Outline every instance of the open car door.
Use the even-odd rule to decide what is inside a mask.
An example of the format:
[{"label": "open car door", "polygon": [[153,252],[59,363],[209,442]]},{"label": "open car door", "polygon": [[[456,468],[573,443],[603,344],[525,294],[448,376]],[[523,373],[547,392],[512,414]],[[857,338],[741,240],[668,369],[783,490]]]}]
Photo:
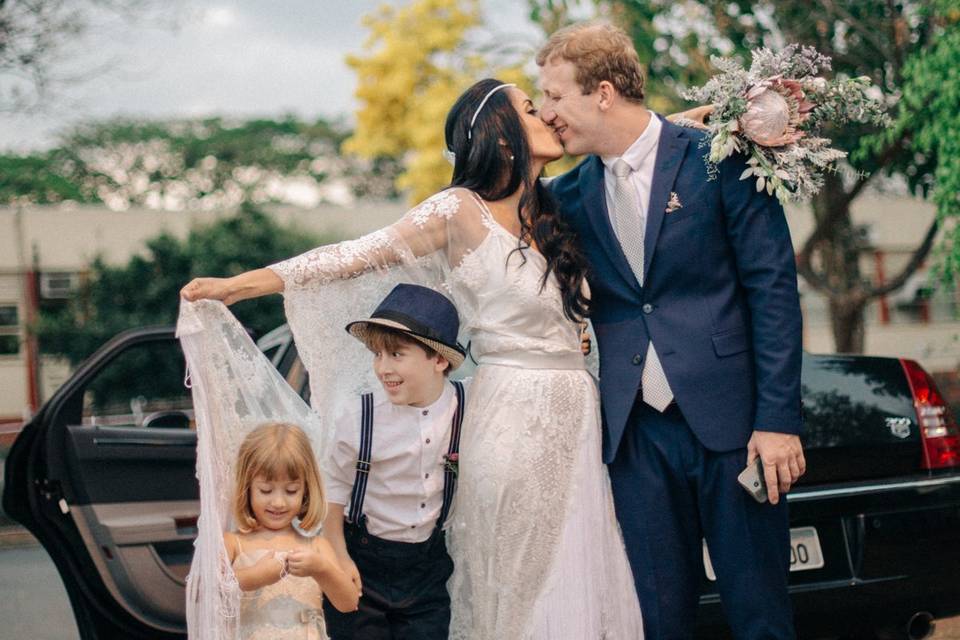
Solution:
[{"label": "open car door", "polygon": [[117,336],[92,355],[52,397],[16,439],[6,462],[3,510],[30,530],[51,556],[65,584],[82,638],[185,638],[185,580],[191,560],[199,510],[199,492],[195,474],[196,442],[189,389],[184,387],[184,359],[172,327],[136,329]]}]

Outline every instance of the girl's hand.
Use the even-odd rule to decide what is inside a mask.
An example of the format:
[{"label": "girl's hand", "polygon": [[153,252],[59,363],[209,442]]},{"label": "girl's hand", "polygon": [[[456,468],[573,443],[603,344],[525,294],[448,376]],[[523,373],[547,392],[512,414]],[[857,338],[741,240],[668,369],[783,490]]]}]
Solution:
[{"label": "girl's hand", "polygon": [[362,583],[359,571],[355,563],[350,557],[337,556],[340,567],[349,578],[356,588],[358,593],[362,593]]},{"label": "girl's hand", "polygon": [[324,554],[315,550],[302,549],[290,552],[287,556],[287,568],[290,574],[296,576],[317,578],[323,575],[329,571],[331,567],[336,567],[336,560],[331,551],[328,557]]},{"label": "girl's hand", "polygon": [[275,554],[268,553],[250,568],[250,573],[256,580],[257,584],[256,588],[260,588],[277,582],[286,574],[285,559],[283,555],[279,553]]},{"label": "girl's hand", "polygon": [[584,356],[589,355],[592,349],[592,345],[590,336],[587,330],[587,322],[580,322],[580,328],[581,350]]},{"label": "girl's hand", "polygon": [[223,301],[227,305],[231,304],[237,300],[231,294],[228,278],[201,277],[195,278],[182,288],[180,292],[181,297],[189,301],[195,301],[201,299],[210,299]]}]

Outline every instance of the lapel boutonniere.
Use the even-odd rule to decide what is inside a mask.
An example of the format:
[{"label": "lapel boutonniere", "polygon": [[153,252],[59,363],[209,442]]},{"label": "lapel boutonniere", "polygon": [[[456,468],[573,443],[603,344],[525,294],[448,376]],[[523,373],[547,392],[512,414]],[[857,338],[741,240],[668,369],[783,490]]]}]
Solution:
[{"label": "lapel boutonniere", "polygon": [[668,214],[682,208],[683,206],[677,193],[675,192],[671,192],[665,211]]},{"label": "lapel boutonniere", "polygon": [[455,478],[458,474],[458,465],[459,457],[458,453],[450,453],[443,456],[444,462],[444,470],[453,474]]}]

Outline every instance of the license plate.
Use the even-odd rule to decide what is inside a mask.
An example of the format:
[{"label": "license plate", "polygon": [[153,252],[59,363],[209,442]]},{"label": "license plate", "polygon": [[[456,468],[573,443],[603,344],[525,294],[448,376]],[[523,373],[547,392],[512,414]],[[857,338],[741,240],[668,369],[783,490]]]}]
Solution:
[{"label": "license plate", "polygon": [[[818,535],[815,527],[800,527],[790,529],[791,544],[790,557],[790,572],[819,569],[825,565]],[[705,541],[703,541],[703,561],[706,577],[711,581],[715,581],[716,577]]]}]

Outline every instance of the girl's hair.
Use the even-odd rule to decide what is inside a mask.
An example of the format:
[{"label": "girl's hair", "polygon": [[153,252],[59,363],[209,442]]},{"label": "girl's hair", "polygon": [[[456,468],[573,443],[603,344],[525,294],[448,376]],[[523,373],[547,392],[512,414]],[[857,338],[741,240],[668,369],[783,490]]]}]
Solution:
[{"label": "girl's hair", "polygon": [[552,272],[560,285],[565,315],[572,320],[579,320],[589,313],[589,301],[583,293],[582,284],[587,272],[586,262],[577,245],[575,235],[559,217],[554,200],[538,178],[530,176],[531,152],[520,115],[511,103],[506,89],[497,90],[489,98],[470,129],[470,122],[485,95],[502,82],[495,79],[485,79],[476,83],[461,95],[448,113],[445,128],[446,146],[456,155],[451,185],[471,189],[487,202],[507,198],[519,188],[523,188],[517,212],[521,228],[518,250],[533,241],[548,262],[541,284],[541,291]]},{"label": "girl's hair", "polygon": [[235,491],[233,508],[238,530],[247,534],[258,526],[252,510],[250,493],[254,477],[261,476],[271,481],[285,475],[290,479],[302,481],[304,486],[303,500],[299,514],[301,530],[309,531],[319,526],[325,517],[327,508],[325,492],[314,453],[307,437],[301,428],[293,424],[276,422],[259,425],[246,436],[239,449],[235,471]]}]

